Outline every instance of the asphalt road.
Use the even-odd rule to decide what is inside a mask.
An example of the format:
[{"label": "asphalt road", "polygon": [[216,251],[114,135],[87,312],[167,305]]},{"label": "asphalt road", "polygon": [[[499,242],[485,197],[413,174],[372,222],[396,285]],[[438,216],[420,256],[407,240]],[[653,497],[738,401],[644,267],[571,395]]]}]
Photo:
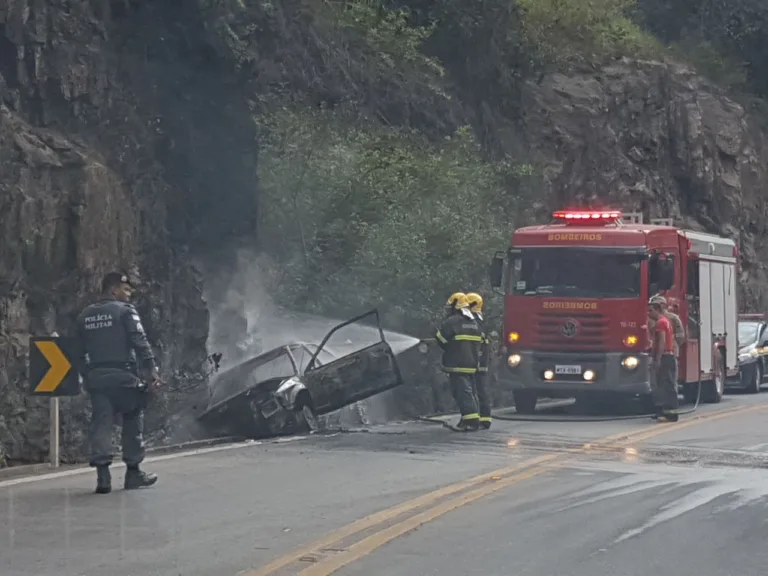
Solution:
[{"label": "asphalt road", "polygon": [[491,431],[458,434],[431,423],[401,423],[355,432],[217,447],[188,454],[161,456],[145,466],[162,477],[155,488],[133,492],[120,490],[123,469],[114,469],[116,490],[108,496],[93,495],[93,473],[76,471],[0,481],[0,575],[5,576],[104,576],[155,575],[160,576],[375,575],[528,575],[617,576],[646,574],[651,570],[703,576],[763,576],[768,565],[766,497],[768,490],[768,394],[752,396],[736,394],[669,425],[640,419],[609,422],[495,422]]}]

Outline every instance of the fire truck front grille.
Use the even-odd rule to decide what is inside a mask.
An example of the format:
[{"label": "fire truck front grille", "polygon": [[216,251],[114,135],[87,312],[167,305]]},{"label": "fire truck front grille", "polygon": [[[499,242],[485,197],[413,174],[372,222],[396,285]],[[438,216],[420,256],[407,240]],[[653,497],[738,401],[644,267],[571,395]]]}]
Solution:
[{"label": "fire truck front grille", "polygon": [[534,334],[534,344],[536,348],[542,350],[584,352],[603,350],[607,344],[608,328],[608,319],[601,314],[592,312],[543,312],[538,315],[537,324]]}]

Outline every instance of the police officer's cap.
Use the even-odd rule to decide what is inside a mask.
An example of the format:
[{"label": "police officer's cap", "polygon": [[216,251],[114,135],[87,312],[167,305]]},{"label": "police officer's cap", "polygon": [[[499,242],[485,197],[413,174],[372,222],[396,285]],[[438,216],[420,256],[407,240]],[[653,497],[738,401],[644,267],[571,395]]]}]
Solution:
[{"label": "police officer's cap", "polygon": [[122,284],[126,284],[132,288],[135,287],[134,286],[129,277],[125,274],[121,272],[111,272],[105,275],[101,283],[102,292],[106,292],[111,289]]}]

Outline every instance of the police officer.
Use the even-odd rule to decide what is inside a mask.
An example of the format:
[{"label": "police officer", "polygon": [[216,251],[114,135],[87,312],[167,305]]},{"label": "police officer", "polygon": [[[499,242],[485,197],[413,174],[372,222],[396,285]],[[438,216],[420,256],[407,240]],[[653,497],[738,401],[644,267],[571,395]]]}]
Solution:
[{"label": "police officer", "polygon": [[442,370],[448,374],[452,393],[462,416],[457,427],[466,430],[477,430],[479,426],[479,416],[474,391],[474,376],[477,372],[479,347],[483,340],[478,324],[468,309],[469,305],[465,294],[458,292],[451,295],[445,305],[446,317],[436,333],[436,341],[443,351]]},{"label": "police officer", "polygon": [[477,397],[479,412],[479,426],[484,429],[489,429],[492,423],[491,412],[491,403],[488,391],[488,385],[487,378],[489,370],[490,350],[490,341],[484,325],[484,321],[482,313],[483,305],[483,299],[479,293],[468,293],[467,298],[469,305],[469,309],[476,321],[481,332],[483,339],[479,347],[479,353],[478,370],[475,376],[475,389]]},{"label": "police officer", "polygon": [[151,349],[137,311],[129,302],[134,288],[126,275],[118,272],[111,272],[102,279],[100,299],[83,310],[78,317],[77,325],[82,354],[80,370],[92,402],[91,443],[90,465],[97,469],[97,482],[96,493],[103,494],[111,492],[112,434],[115,413],[122,415],[122,457],[127,467],[124,484],[124,489],[134,489],[155,485],[158,476],[139,470],[144,457],[143,430],[143,415],[148,393],[147,388],[139,375],[150,382],[151,389],[156,389],[161,382]]}]

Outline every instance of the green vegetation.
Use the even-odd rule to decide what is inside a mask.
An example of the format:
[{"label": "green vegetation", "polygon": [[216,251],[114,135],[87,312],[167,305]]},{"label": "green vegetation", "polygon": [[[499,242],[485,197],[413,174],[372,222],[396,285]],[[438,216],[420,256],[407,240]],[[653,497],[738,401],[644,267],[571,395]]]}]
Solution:
[{"label": "green vegetation", "polygon": [[357,124],[352,113],[284,109],[261,120],[263,132],[260,179],[263,214],[260,233],[264,246],[287,267],[284,289],[278,290],[284,304],[297,305],[307,301],[324,310],[345,305],[359,309],[377,301],[405,313],[429,316],[439,301],[452,291],[473,288],[483,282],[490,254],[508,241],[510,232],[526,214],[518,208],[529,204],[530,184],[536,180],[532,166],[501,161],[490,163],[483,160],[470,128],[463,127],[439,142],[430,142],[414,131]]},{"label": "green vegetation", "polygon": [[763,68],[768,56],[768,2],[761,0],[736,0],[703,2],[699,0],[636,0],[635,20],[667,45],[675,47],[677,54],[691,62],[714,80],[734,89],[747,90],[761,97],[768,96],[768,77]]},{"label": "green vegetation", "polygon": [[732,88],[768,95],[768,76],[756,72],[768,53],[768,2],[754,0],[702,3],[698,0],[316,0],[274,0],[247,4],[237,0],[206,0],[211,10],[220,9],[222,37],[254,88],[255,118],[261,129],[260,184],[262,219],[259,231],[262,246],[284,270],[280,293],[283,304],[320,309],[364,306],[376,302],[426,317],[446,294],[458,288],[482,287],[489,255],[505,245],[513,228],[532,221],[533,195],[542,190],[541,176],[523,153],[509,158],[504,150],[526,148],[520,141],[510,147],[522,84],[551,70],[600,65],[619,57],[657,58],[675,57],[692,63],[704,74]]},{"label": "green vegetation", "polygon": [[631,55],[642,58],[656,56],[661,52],[661,46],[653,36],[641,30],[628,16],[634,5],[634,0],[518,0],[518,5],[522,11],[522,21],[524,33],[532,49],[538,52],[548,62],[563,65],[588,62],[600,62],[610,58]]}]

